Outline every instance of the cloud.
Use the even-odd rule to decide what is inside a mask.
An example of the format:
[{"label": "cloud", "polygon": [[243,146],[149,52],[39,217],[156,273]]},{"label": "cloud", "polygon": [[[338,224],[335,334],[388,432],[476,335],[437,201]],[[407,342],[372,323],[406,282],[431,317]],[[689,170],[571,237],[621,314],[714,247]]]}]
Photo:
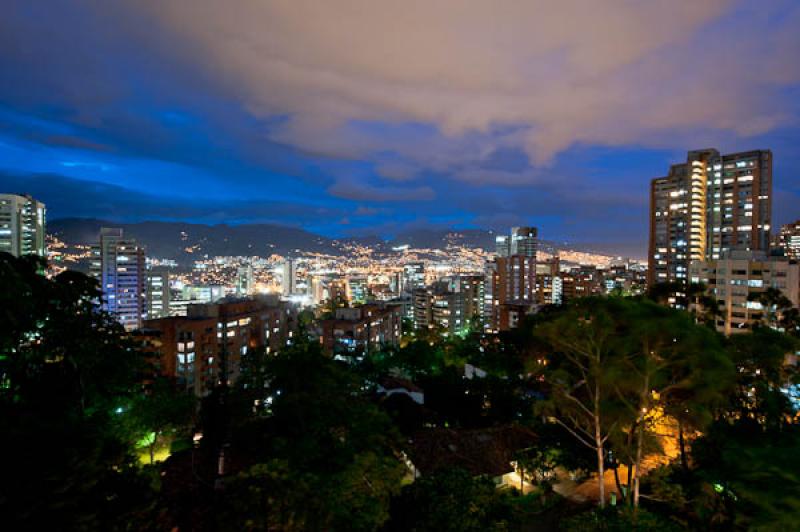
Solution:
[{"label": "cloud", "polygon": [[393,202],[422,201],[429,201],[435,198],[435,191],[430,186],[408,187],[395,187],[389,186],[381,187],[349,179],[343,179],[337,181],[328,188],[327,192],[336,197],[360,201]]},{"label": "cloud", "polygon": [[[498,139],[491,130],[498,125],[519,127],[507,141],[524,148],[535,164],[548,164],[554,156],[577,142],[619,144],[634,143],[652,132],[703,127],[730,129],[748,137],[774,128],[786,119],[772,97],[777,86],[800,81],[800,69],[796,68],[798,8],[782,1],[748,5],[726,0],[654,2],[563,0],[559,2],[475,2],[451,1],[363,2],[356,0],[322,3],[310,0],[240,4],[236,9],[212,0],[177,1],[168,3],[136,1],[135,6],[146,6],[153,21],[183,40],[186,52],[199,59],[236,91],[252,112],[262,115],[286,114],[289,118],[271,133],[273,139],[321,152],[357,156],[370,149],[409,150],[405,155],[431,165],[426,148],[376,136],[367,142],[347,125],[354,120],[433,124],[448,142],[469,149],[468,134],[485,135],[487,146]],[[458,156],[481,159],[475,152],[456,150]],[[733,11],[745,11],[731,22],[726,17]],[[783,22],[775,24],[776,13],[783,13]]]}]

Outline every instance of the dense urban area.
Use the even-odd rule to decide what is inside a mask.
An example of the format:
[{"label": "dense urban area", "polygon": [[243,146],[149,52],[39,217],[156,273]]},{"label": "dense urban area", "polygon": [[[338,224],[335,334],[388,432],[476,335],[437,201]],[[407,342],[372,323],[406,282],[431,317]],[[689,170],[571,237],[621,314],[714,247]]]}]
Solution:
[{"label": "dense urban area", "polygon": [[180,243],[158,257],[147,250],[166,247],[140,226],[93,221],[91,240],[80,241],[57,220],[47,223],[45,204],[27,195],[0,194],[0,417],[6,461],[0,511],[9,530],[70,529],[123,530],[792,530],[800,520],[800,380],[796,355],[800,349],[800,222],[772,229],[772,153],[766,149],[724,155],[715,150],[696,150],[651,183],[649,251],[647,263],[546,244],[533,226],[486,234],[492,246],[473,246],[458,230],[447,233],[435,248],[399,242],[334,241],[324,251],[300,241],[289,250],[257,240],[246,245],[272,252],[230,256],[208,255],[215,242],[194,238],[190,224],[171,239]]}]

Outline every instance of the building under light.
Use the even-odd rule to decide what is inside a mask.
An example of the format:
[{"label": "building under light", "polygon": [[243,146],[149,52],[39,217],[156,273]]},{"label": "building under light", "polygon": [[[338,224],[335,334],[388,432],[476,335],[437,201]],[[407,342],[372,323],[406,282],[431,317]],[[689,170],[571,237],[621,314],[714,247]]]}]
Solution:
[{"label": "building under light", "polygon": [[45,226],[46,222],[46,209],[44,204],[26,195],[0,194],[0,252],[6,252],[18,257],[31,254],[46,257]]},{"label": "building under light", "polygon": [[101,308],[113,315],[128,331],[139,328],[145,315],[145,251],[135,240],[124,238],[123,230],[118,228],[101,228],[99,242],[92,247],[92,254],[90,272],[100,283],[102,294]]},{"label": "building under light", "polygon": [[723,155],[714,149],[689,151],[686,162],[672,165],[667,176],[651,180],[651,187],[648,284],[675,282],[684,284],[688,281],[690,262],[697,260],[717,260],[730,250],[768,251],[771,219],[772,181],[772,153],[768,150],[757,150]]}]

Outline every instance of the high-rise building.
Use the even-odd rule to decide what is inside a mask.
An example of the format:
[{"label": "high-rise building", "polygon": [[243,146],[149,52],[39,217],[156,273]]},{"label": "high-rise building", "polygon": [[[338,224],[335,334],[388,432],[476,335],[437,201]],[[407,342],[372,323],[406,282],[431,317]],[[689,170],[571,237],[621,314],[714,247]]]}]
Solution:
[{"label": "high-rise building", "polygon": [[713,148],[688,152],[686,163],[672,165],[667,176],[651,180],[648,284],[671,282],[687,283],[690,261],[718,259],[729,250],[767,250],[769,245],[772,189],[772,153],[768,150],[757,150],[723,155]]},{"label": "high-rise building", "polygon": [[145,292],[146,308],[146,319],[159,319],[170,315],[170,298],[169,273],[164,270],[151,270],[146,272]]},{"label": "high-rise building", "polygon": [[795,260],[800,259],[800,220],[782,226],[780,231],[777,235],[777,247],[783,251],[784,255]]},{"label": "high-rise building", "polygon": [[44,204],[26,195],[0,194],[0,252],[6,252],[18,257],[24,255],[33,254],[46,258],[45,224],[46,220],[46,209]]},{"label": "high-rise building", "polygon": [[425,286],[425,266],[423,262],[412,262],[404,265],[403,270],[403,290],[408,293],[412,293],[414,290]]},{"label": "high-rise building", "polygon": [[535,257],[538,245],[537,236],[537,229],[533,227],[512,227],[509,235],[498,235],[496,238],[496,255],[499,257],[507,257],[517,255],[531,257]]},{"label": "high-rise building", "polygon": [[296,288],[297,276],[296,261],[288,257],[284,262],[282,268],[283,275],[282,278],[282,290],[283,296],[287,297],[295,294]]},{"label": "high-rise building", "polygon": [[236,290],[236,295],[240,297],[251,295],[254,291],[253,269],[251,264],[248,264],[238,267],[237,271]]},{"label": "high-rise building", "polygon": [[485,309],[486,331],[493,332],[513,328],[521,317],[537,303],[536,288],[537,229],[532,227],[513,227],[506,241],[497,238],[497,256],[487,272],[485,288],[486,297],[491,296],[491,301],[487,301]]},{"label": "high-rise building", "polygon": [[134,239],[125,239],[121,228],[101,228],[99,243],[92,247],[91,274],[99,281],[102,292],[102,309],[112,314],[128,331],[139,328],[145,315],[145,251]]}]

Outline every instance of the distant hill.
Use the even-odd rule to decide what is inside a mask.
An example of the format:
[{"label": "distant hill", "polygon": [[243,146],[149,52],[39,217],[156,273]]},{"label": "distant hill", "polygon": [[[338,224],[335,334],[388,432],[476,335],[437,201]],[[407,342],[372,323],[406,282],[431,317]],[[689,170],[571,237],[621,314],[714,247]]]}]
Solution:
[{"label": "distant hill", "polygon": [[[101,227],[120,227],[130,236],[146,246],[150,256],[186,261],[204,256],[268,256],[274,253],[285,255],[303,252],[312,252],[341,255],[348,244],[367,245],[379,251],[388,251],[393,247],[405,245],[415,248],[444,249],[451,245],[472,247],[493,250],[497,233],[491,230],[475,229],[459,230],[419,229],[402,233],[388,241],[376,236],[370,236],[333,239],[312,233],[303,229],[271,224],[215,225],[156,221],[132,223],[119,223],[96,219],[67,218],[48,221],[48,232],[69,244],[84,244],[96,242]],[[590,251],[603,254],[603,250],[593,246],[581,246],[543,241],[539,244],[542,250],[551,253],[558,250]]]},{"label": "distant hill", "polygon": [[134,238],[147,247],[148,255],[179,260],[206,255],[213,256],[233,255],[250,256],[268,256],[274,253],[286,255],[296,250],[336,254],[340,253],[336,241],[296,228],[268,224],[228,225],[208,225],[179,222],[159,222],[119,223],[95,219],[68,218],[48,221],[48,232],[68,244],[89,243],[97,241],[101,227],[121,227],[127,236]]}]

